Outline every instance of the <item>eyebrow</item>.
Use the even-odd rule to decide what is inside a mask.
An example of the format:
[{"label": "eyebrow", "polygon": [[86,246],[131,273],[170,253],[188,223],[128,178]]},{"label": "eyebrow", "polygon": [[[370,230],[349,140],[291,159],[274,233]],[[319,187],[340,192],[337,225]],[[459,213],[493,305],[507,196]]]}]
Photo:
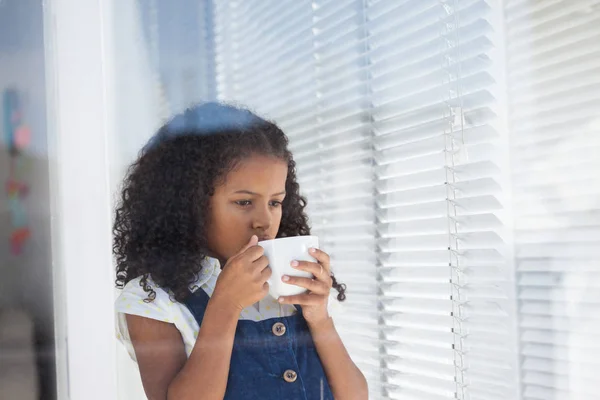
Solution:
[{"label": "eyebrow", "polygon": [[[247,190],[239,190],[234,193],[239,194],[237,193],[241,194],[258,195],[260,194]],[[276,193],[271,196],[274,196],[284,195],[287,193],[284,191],[282,192]]]}]

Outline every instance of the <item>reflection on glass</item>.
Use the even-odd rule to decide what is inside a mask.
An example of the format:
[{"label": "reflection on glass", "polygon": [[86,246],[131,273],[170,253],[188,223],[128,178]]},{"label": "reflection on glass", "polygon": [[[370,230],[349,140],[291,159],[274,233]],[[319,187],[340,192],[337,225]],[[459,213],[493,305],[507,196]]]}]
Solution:
[{"label": "reflection on glass", "polygon": [[50,207],[47,140],[46,99],[42,1],[0,1],[0,180],[2,187],[0,197],[0,398],[29,399],[55,399],[54,321],[53,304],[52,261],[50,247]]},{"label": "reflection on glass", "polygon": [[[287,135],[311,233],[328,256],[337,282],[346,284],[345,302],[335,301],[335,289],[328,307],[343,344],[368,383],[369,399],[596,399],[600,328],[599,260],[600,222],[598,166],[600,82],[600,10],[596,0],[432,0],[194,1],[129,0],[110,3],[114,14],[105,28],[107,66],[116,96],[107,126],[114,126],[115,152],[110,164],[111,183],[120,182],[154,133],[186,108],[207,102],[233,104],[272,121]],[[48,198],[42,1],[0,0],[0,89],[3,94],[0,164],[3,185],[0,263],[0,335],[24,341],[0,339],[0,390],[25,391],[10,398],[51,397],[54,391],[53,326],[64,324],[53,316]],[[151,293],[136,285],[139,303],[116,305],[173,324],[181,336],[172,371],[182,368],[196,343],[203,303],[186,305],[181,295],[193,276],[183,274],[172,297],[157,289],[154,302],[142,302]],[[149,374],[127,341],[132,325],[120,316],[117,376],[122,399],[145,398],[141,378]],[[239,327],[263,317],[267,307],[293,322],[262,326],[270,345],[288,336],[311,347],[295,308],[256,301]],[[160,265],[179,265],[177,259],[190,256],[190,267],[204,280],[201,271],[226,264],[232,251],[251,239],[238,229],[239,241],[222,224],[227,249],[206,261],[193,259],[195,241],[180,253],[168,248],[165,236]],[[281,206],[282,220],[290,198],[269,198],[260,219],[259,239],[270,239],[285,232],[265,219]],[[239,178],[248,184],[266,170],[276,180],[279,164],[248,158]],[[282,364],[276,380],[289,389],[304,379],[302,371]],[[249,216],[256,199],[241,198],[228,205]],[[315,378],[314,390],[325,397],[336,382]],[[190,218],[178,227],[181,236],[201,227]],[[208,279],[203,293],[218,293],[217,279]],[[159,272],[146,280],[168,290]],[[197,169],[172,175],[178,178],[206,171],[202,163]],[[2,366],[22,364],[27,367],[7,375]],[[158,195],[150,203],[158,207],[169,197]],[[131,275],[156,267],[141,263]],[[260,155],[279,150],[260,145]],[[274,195],[278,187],[256,189]],[[241,347],[231,349],[245,361]],[[174,171],[170,162],[160,172]]]},{"label": "reflection on glass", "polygon": [[[346,285],[338,283],[331,271],[329,254],[319,247],[318,238],[311,236],[305,209],[306,201],[300,194],[293,157],[287,148],[288,140],[278,127],[246,110],[214,103],[191,107],[173,118],[150,140],[128,172],[116,213],[114,229],[114,250],[117,262],[117,286],[122,290],[116,301],[119,337],[130,355],[138,364],[145,393],[150,398],[182,398],[201,392],[207,397],[235,399],[301,398],[367,398],[366,379],[350,359],[330,317],[334,302],[345,300]],[[338,292],[337,297],[329,296],[333,288]]]},{"label": "reflection on glass", "polygon": [[[208,51],[200,69],[213,72],[217,100],[242,104],[276,121],[289,137],[313,231],[331,255],[333,268],[348,288],[348,298],[335,322],[352,356],[369,381],[371,398],[573,398],[597,392],[586,366],[595,363],[593,342],[599,326],[594,295],[600,269],[597,262],[598,226],[595,216],[598,196],[594,153],[599,145],[596,106],[600,97],[596,82],[598,59],[597,7],[586,2],[507,1],[502,4],[476,0],[416,2],[266,2],[221,1],[207,6],[198,22],[208,33],[199,39]],[[159,44],[162,11],[157,7]]]},{"label": "reflection on glass", "polygon": [[196,54],[200,55],[195,79],[205,82],[195,97],[181,103],[182,89],[167,74],[184,80],[191,72],[165,68],[186,58],[174,48],[186,42],[174,38],[183,28],[172,22],[189,20],[176,5],[142,4],[145,46],[152,56],[164,102],[173,113],[198,100],[217,100],[245,106],[275,121],[289,138],[312,231],[329,254],[336,277],[347,285],[347,299],[333,319],[350,354],[369,382],[370,398],[488,398],[559,399],[597,396],[591,367],[596,364],[599,318],[598,209],[597,149],[600,144],[598,115],[599,9],[594,2],[545,1],[433,1],[411,2],[374,1],[252,2],[228,0],[193,9]]}]

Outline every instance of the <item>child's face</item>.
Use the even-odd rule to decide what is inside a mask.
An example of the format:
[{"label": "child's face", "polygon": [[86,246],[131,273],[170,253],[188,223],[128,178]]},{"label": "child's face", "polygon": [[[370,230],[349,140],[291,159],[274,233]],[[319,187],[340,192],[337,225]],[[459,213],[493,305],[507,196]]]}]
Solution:
[{"label": "child's face", "polygon": [[211,256],[218,258],[222,263],[234,255],[256,234],[260,240],[274,239],[277,234],[282,216],[282,202],[285,196],[285,186],[288,169],[284,161],[276,158],[263,156],[252,156],[240,162],[235,170],[231,171],[226,177],[224,184],[215,187],[215,192],[210,201],[210,213],[207,225],[207,238]]}]

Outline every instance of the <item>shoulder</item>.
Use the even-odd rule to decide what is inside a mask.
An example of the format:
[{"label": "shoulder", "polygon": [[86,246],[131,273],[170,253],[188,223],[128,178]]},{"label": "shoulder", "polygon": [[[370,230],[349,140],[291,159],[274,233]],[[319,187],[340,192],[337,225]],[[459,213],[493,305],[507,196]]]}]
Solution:
[{"label": "shoulder", "polygon": [[[145,285],[142,285],[141,276],[128,282],[122,290],[115,303],[115,310],[122,313],[142,316],[160,320],[166,322],[171,322],[169,316],[169,308],[172,307],[173,301],[165,290],[155,285],[150,278],[147,280]],[[151,298],[149,292],[145,290],[144,286],[148,289],[154,290],[154,294]]]},{"label": "shoulder", "polygon": [[154,298],[150,300],[147,292],[141,284],[141,278],[136,278],[127,283],[120,293],[115,302],[116,322],[116,332],[118,340],[124,344],[132,359],[136,360],[131,341],[126,315],[144,317],[144,325],[152,324],[152,320],[173,324],[179,331],[183,339],[187,354],[191,354],[199,328],[198,324],[186,306],[174,300],[166,290],[157,286],[151,279],[147,279],[147,287],[155,292]]}]

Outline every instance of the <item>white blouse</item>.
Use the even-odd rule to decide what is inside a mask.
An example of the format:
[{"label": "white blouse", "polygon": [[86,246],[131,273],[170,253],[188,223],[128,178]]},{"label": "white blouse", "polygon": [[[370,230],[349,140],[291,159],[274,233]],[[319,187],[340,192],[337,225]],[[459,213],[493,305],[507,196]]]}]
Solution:
[{"label": "white blouse", "polygon": [[[184,342],[186,352],[189,357],[193,349],[199,330],[199,325],[190,311],[184,304],[171,300],[168,292],[161,288],[157,287],[151,279],[147,280],[148,284],[156,293],[155,299],[151,302],[144,302],[148,295],[140,285],[140,278],[136,278],[127,283],[116,300],[115,304],[116,316],[116,330],[117,338],[125,347],[131,358],[136,361],[135,353],[130,338],[125,314],[136,315],[174,324],[181,334]],[[297,312],[293,305],[281,304],[268,294],[266,297],[253,305],[242,310],[239,319],[259,321],[277,317],[285,317],[293,315]],[[214,290],[217,279],[221,271],[220,264],[217,259],[207,257],[197,280],[189,287],[192,292],[200,288],[206,292],[210,298]],[[331,316],[338,301],[332,292],[328,304],[328,311]]]}]

